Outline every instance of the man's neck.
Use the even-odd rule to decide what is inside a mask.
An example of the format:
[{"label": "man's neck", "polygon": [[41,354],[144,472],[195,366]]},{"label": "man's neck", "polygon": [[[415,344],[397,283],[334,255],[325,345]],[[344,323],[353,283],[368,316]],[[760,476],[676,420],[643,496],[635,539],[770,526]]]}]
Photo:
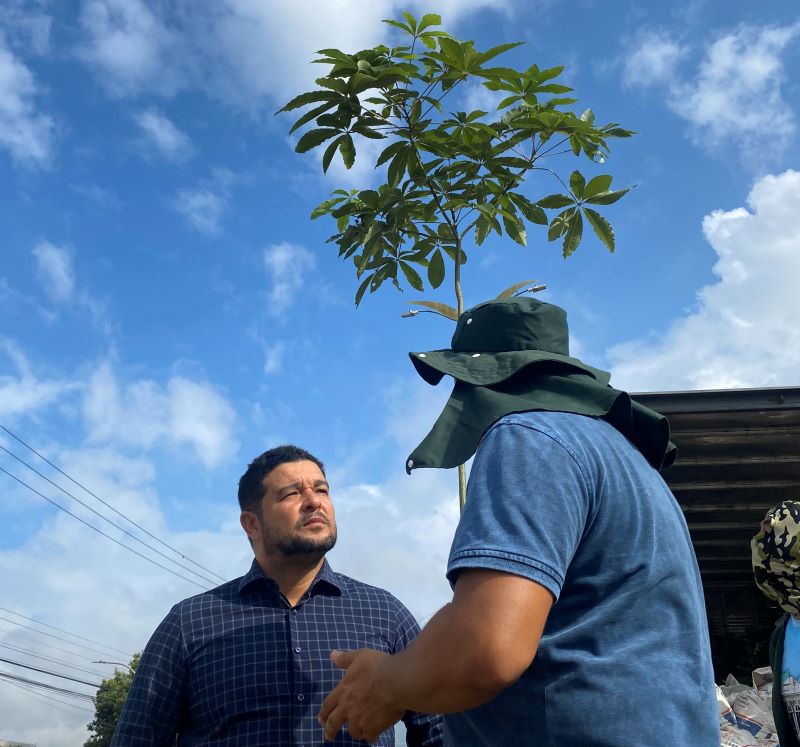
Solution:
[{"label": "man's neck", "polygon": [[292,607],[296,606],[308,590],[319,572],[324,562],[324,555],[316,555],[278,556],[272,555],[256,557],[263,574],[276,582],[281,592]]}]

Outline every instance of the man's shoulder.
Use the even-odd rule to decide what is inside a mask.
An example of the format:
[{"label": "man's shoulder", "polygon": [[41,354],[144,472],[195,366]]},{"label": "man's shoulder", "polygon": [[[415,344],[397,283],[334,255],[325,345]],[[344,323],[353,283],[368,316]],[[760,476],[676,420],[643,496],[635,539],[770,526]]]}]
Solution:
[{"label": "man's shoulder", "polygon": [[214,607],[220,604],[229,602],[238,596],[240,585],[244,577],[240,577],[224,583],[214,588],[186,598],[176,603],[172,609],[172,612],[180,615]]},{"label": "man's shoulder", "polygon": [[384,588],[366,583],[352,577],[333,571],[336,580],[343,592],[350,596],[363,598],[364,600],[386,605],[392,608],[405,610],[405,606],[390,592]]}]

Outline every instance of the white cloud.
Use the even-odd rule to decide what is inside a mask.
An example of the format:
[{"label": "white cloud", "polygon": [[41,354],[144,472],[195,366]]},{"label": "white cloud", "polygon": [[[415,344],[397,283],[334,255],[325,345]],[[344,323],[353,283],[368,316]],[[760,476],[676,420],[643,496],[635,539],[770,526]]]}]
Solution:
[{"label": "white cloud", "polygon": [[649,31],[642,34],[635,47],[626,54],[623,67],[623,77],[626,85],[650,85],[668,82],[675,77],[678,65],[685,57],[688,51],[686,47],[674,40],[668,35],[653,31]]},{"label": "white cloud", "polygon": [[146,137],[147,145],[155,148],[158,152],[169,160],[174,161],[184,160],[190,156],[193,150],[191,139],[182,131],[175,126],[166,116],[151,108],[137,113],[134,117],[136,123]]},{"label": "white cloud", "polygon": [[613,363],[613,383],[621,388],[639,391],[778,386],[796,382],[800,364],[800,296],[797,292],[797,279],[800,275],[800,172],[790,170],[778,175],[766,176],[756,181],[748,197],[748,207],[714,211],[703,219],[703,233],[719,257],[713,269],[718,281],[699,290],[697,308],[686,317],[675,320],[665,333],[654,334],[652,339],[628,342],[610,349],[609,355]]},{"label": "white cloud", "polygon": [[0,349],[10,361],[17,373],[0,375],[0,418],[4,419],[41,409],[52,403],[74,386],[68,382],[56,379],[40,378],[35,375],[27,358],[21,349],[9,339],[0,337]]},{"label": "white cloud", "polygon": [[227,205],[227,195],[205,187],[199,187],[194,189],[182,189],[178,191],[173,202],[174,209],[182,215],[192,227],[201,233],[211,236],[220,235],[222,216]]},{"label": "white cloud", "polygon": [[96,72],[110,93],[117,96],[133,95],[145,91],[167,94],[177,91],[183,78],[182,59],[184,53],[181,36],[167,26],[154,9],[141,0],[84,0],[81,10],[80,22],[86,37],[78,53]]},{"label": "white cloud", "polygon": [[[284,101],[312,82],[318,71],[309,63],[317,49],[334,46],[353,51],[387,41],[391,31],[381,20],[398,15],[400,10],[409,9],[415,12],[441,12],[448,29],[466,15],[485,8],[508,13],[512,0],[415,0],[410,5],[393,0],[374,0],[368,4],[354,0],[339,0],[315,4],[311,14],[306,4],[264,0],[184,0],[175,6],[146,4],[140,0],[84,0],[80,21],[87,36],[80,53],[113,95],[136,95],[148,92],[170,95],[182,90],[200,90],[246,110],[258,111]],[[291,33],[276,33],[276,29],[291,29]]]},{"label": "white cloud", "polygon": [[279,342],[267,347],[265,345],[265,351],[264,372],[266,376],[281,371],[283,366],[283,360],[286,347],[284,342]]},{"label": "white cloud", "polygon": [[83,184],[70,184],[70,187],[75,193],[84,197],[89,201],[104,209],[113,210],[118,210],[122,208],[122,203],[115,193],[96,184],[91,182]]},{"label": "white cloud", "polygon": [[46,54],[50,48],[50,34],[52,26],[52,18],[47,14],[34,6],[42,3],[30,3],[25,0],[4,0],[0,10],[0,28],[4,30],[9,40],[32,51],[37,54]]},{"label": "white cloud", "polygon": [[75,279],[72,258],[68,250],[54,245],[46,241],[42,241],[35,245],[32,251],[36,261],[39,278],[51,300],[57,303],[68,303],[73,299],[75,290]]},{"label": "white cloud", "polygon": [[787,77],[782,56],[791,43],[800,36],[800,24],[782,27],[741,25],[736,31],[719,37],[709,45],[695,74],[689,77],[675,68],[688,52],[687,48],[667,37],[652,33],[645,34],[628,53],[624,68],[624,78],[628,84],[664,86],[667,106],[689,123],[692,139],[698,144],[717,149],[731,142],[738,147],[743,160],[755,166],[780,154],[796,130],[795,117],[782,92]]},{"label": "white cloud", "polygon": [[54,128],[54,120],[50,115],[39,112],[35,106],[34,99],[39,90],[35,77],[29,69],[3,42],[0,35],[0,147],[8,151],[15,163],[27,166],[45,166],[50,160],[52,155]]},{"label": "white cloud", "polygon": [[225,169],[215,169],[210,178],[202,181],[193,188],[179,189],[171,202],[172,208],[183,216],[190,226],[199,232],[213,238],[222,233],[222,217],[227,208],[230,196],[230,189],[236,178],[233,173]]},{"label": "white cloud", "polygon": [[235,411],[229,402],[208,383],[194,381],[185,377],[173,376],[164,387],[151,380],[136,380],[121,387],[110,365],[105,362],[92,373],[84,393],[83,412],[90,441],[97,443],[122,444],[148,449],[161,445],[180,448],[189,447],[205,466],[213,467],[230,458],[239,447],[234,434],[236,422]]},{"label": "white cloud", "polygon": [[296,296],[303,288],[308,289],[308,275],[315,266],[315,259],[312,253],[303,247],[286,242],[265,247],[263,254],[264,266],[270,282],[270,287],[268,293],[268,312],[273,316],[281,316],[294,302]]}]

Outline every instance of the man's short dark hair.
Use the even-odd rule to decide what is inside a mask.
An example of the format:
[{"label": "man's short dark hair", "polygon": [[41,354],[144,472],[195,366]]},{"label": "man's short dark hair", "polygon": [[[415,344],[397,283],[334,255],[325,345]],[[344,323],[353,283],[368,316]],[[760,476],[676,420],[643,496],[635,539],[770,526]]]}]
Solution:
[{"label": "man's short dark hair", "polygon": [[264,493],[263,480],[272,470],[285,462],[310,461],[317,465],[325,476],[324,464],[314,456],[305,450],[293,445],[287,444],[270,449],[254,459],[240,479],[238,487],[238,498],[241,510],[247,510],[260,501]]}]

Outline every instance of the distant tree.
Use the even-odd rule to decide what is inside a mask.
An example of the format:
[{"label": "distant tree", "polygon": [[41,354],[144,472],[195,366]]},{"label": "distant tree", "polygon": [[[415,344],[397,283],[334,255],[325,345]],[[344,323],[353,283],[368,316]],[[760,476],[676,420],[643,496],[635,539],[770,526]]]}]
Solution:
[{"label": "distant tree", "polygon": [[86,728],[93,733],[85,743],[83,747],[108,747],[111,742],[119,717],[141,657],[139,652],[130,661],[127,671],[116,670],[114,676],[104,680],[97,692],[95,703],[96,714],[94,719]]},{"label": "distant tree", "polygon": [[[455,306],[424,300],[411,302],[454,320],[464,311],[460,267],[467,261],[466,240],[478,248],[492,232],[526,246],[528,224],[546,226],[548,241],[560,240],[564,258],[571,256],[583,240],[584,220],[610,252],[616,247],[612,226],[596,208],[617,202],[629,189],[612,190],[612,176],[603,173],[588,180],[576,169],[568,176],[555,170],[551,160],[558,156],[585,157],[595,164],[603,163],[610,152],[606,141],[634,134],[615,123],[598,126],[590,108],[578,114],[569,109],[577,100],[568,96],[572,89],[556,81],[564,68],[540,69],[535,63],[523,70],[487,64],[520,44],[506,43],[480,53],[471,41],[459,41],[440,28],[440,16],[428,13],[419,20],[405,12],[401,20],[384,21],[409,37],[409,42],[392,48],[382,45],[352,53],[323,48],[314,62],[330,66],[329,72],[316,80],[317,88],[293,98],[279,111],[286,112],[312,106],[292,125],[291,132],[314,123],[298,140],[295,150],[301,153],[325,146],[321,168],[326,172],[337,152],[348,169],[354,165],[358,138],[387,141],[374,166],[385,166],[385,182],[374,189],[336,190],[310,214],[313,219],[329,214],[336,222],[337,232],[327,240],[337,245],[340,258],[353,261],[359,282],[355,305],[389,279],[399,290],[403,281],[421,293],[427,284],[433,289],[443,284],[447,263],[452,263]],[[499,96],[494,112],[446,110],[443,101],[455,102],[454,90],[473,79]],[[534,173],[556,183],[556,192],[532,198],[521,190]],[[524,281],[503,292],[514,294],[533,281]],[[465,472],[459,469],[459,487],[463,504]]]}]

